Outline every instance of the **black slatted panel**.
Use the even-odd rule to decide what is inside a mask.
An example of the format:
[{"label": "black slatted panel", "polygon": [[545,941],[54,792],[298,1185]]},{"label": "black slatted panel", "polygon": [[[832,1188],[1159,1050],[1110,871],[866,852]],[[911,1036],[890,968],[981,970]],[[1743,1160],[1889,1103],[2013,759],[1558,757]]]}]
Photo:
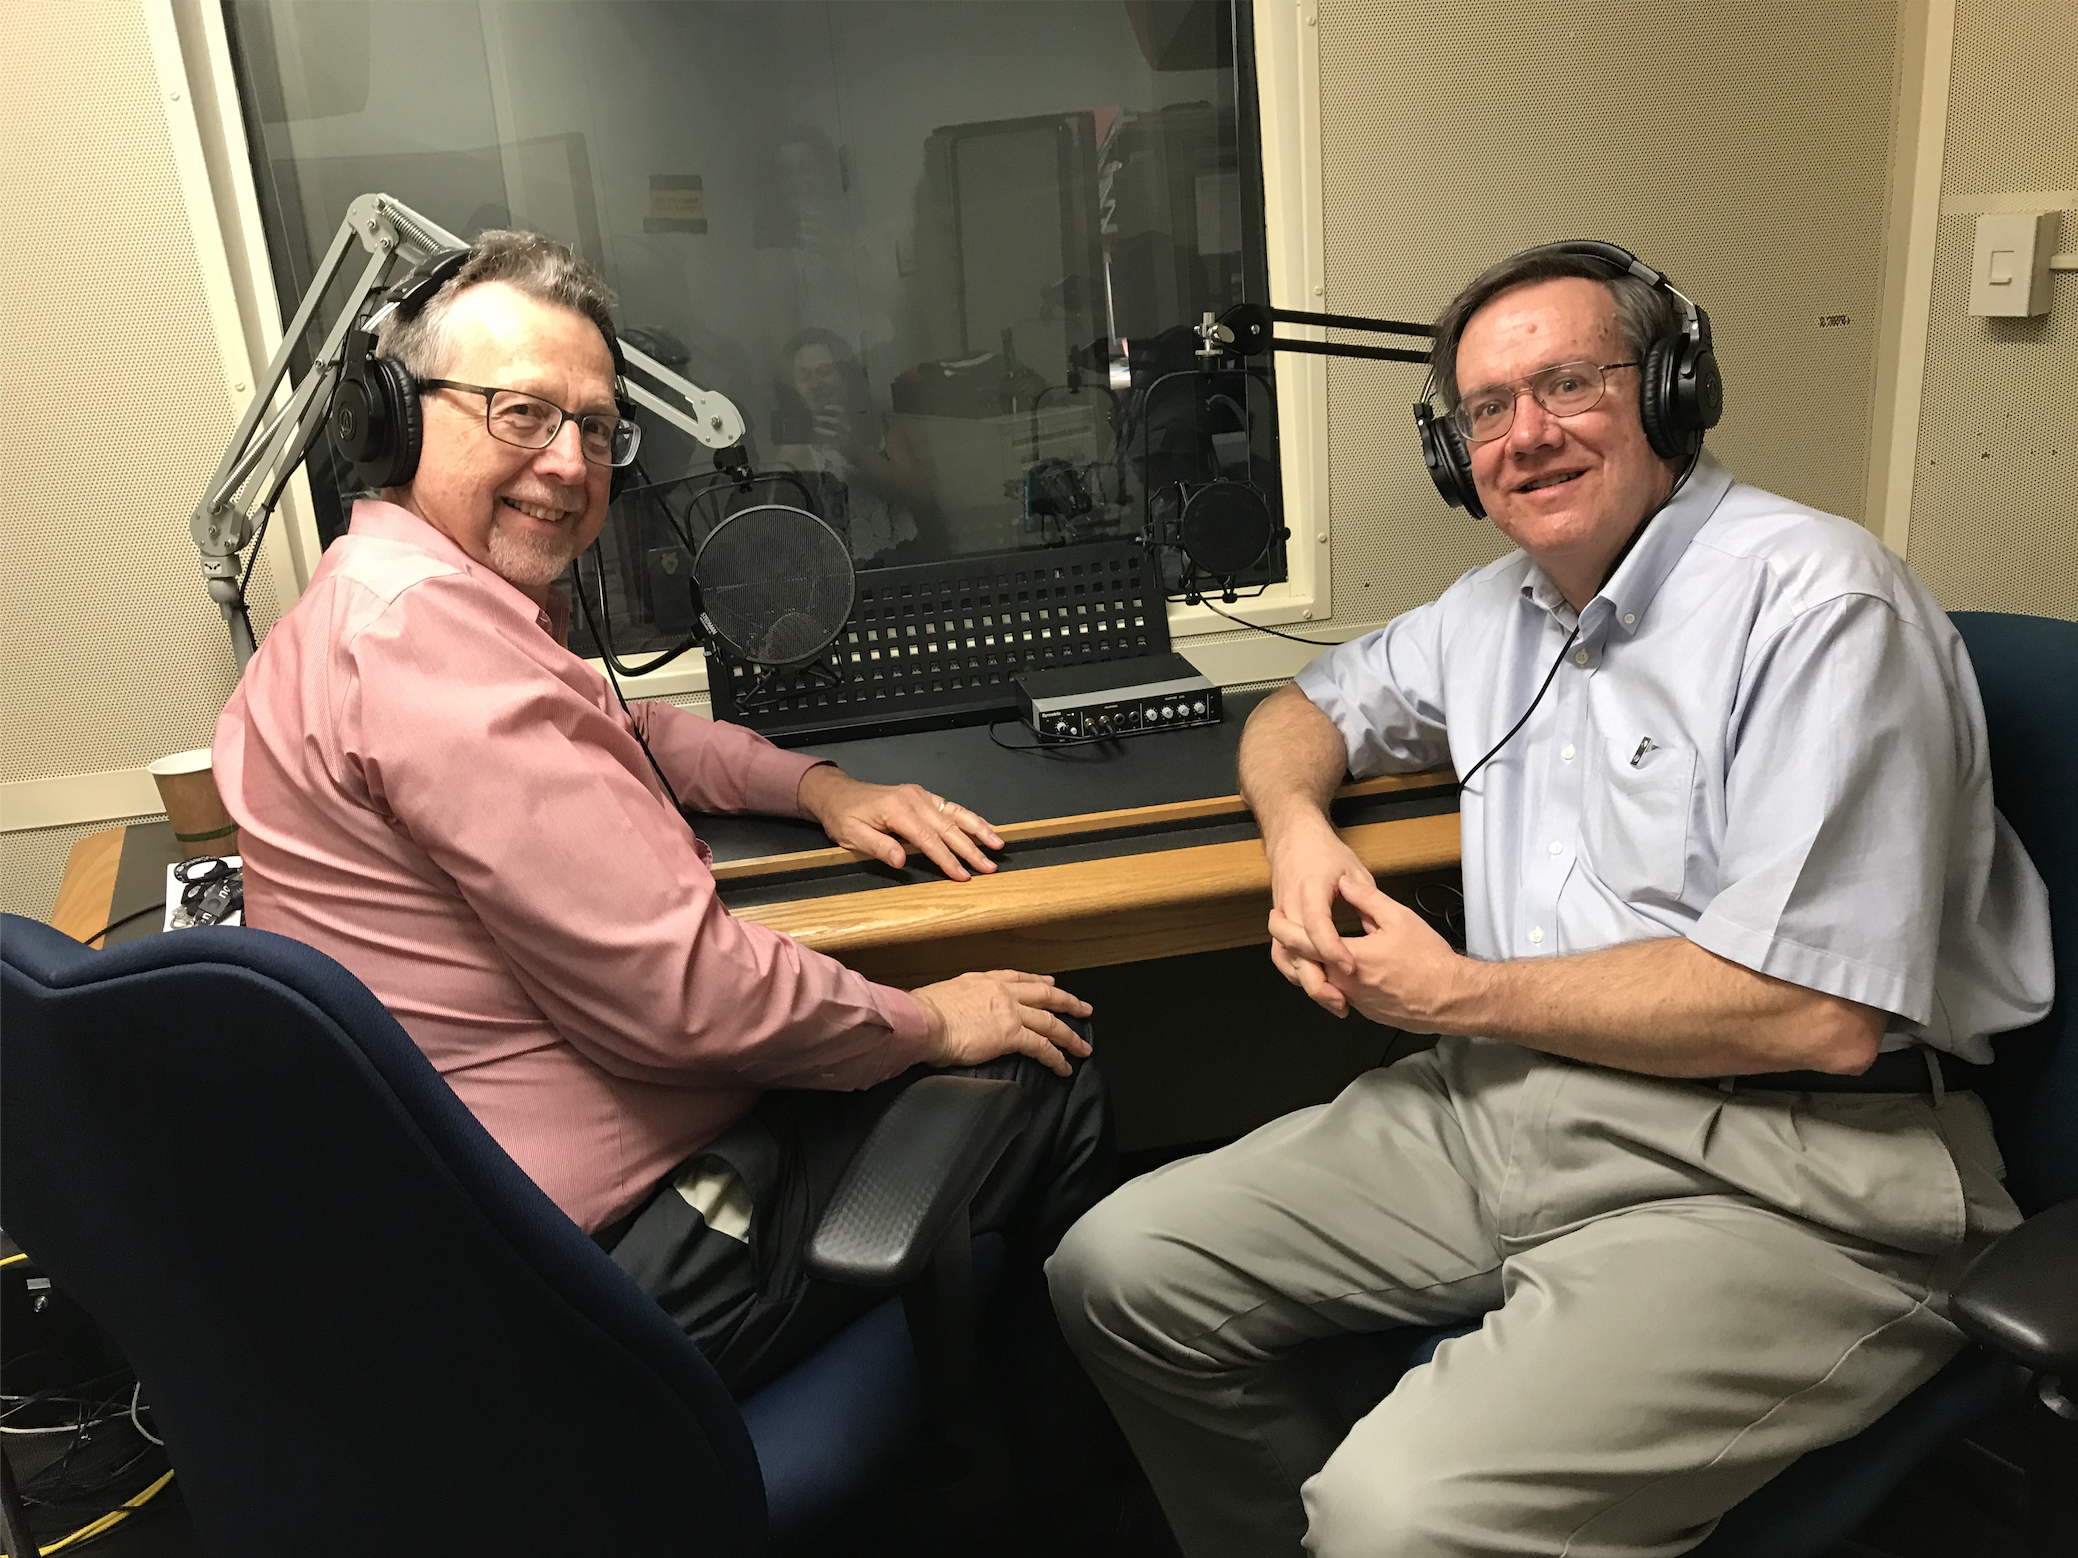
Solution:
[{"label": "black slatted panel", "polygon": [[800,670],[774,671],[707,650],[714,714],[784,742],[976,723],[1016,713],[1010,678],[1020,670],[1142,657],[1168,651],[1170,642],[1159,579],[1134,539],[875,570],[860,574],[853,616],[818,662]]}]

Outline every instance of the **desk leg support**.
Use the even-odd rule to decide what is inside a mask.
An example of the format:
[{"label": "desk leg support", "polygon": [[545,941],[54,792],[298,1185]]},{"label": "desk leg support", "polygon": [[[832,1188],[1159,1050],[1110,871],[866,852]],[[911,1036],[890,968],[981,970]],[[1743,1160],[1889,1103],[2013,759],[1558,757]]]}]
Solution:
[{"label": "desk leg support", "polygon": [[0,1536],[4,1536],[7,1554],[40,1558],[40,1551],[31,1534],[14,1479],[10,1462],[4,1452],[0,1450]]},{"label": "desk leg support", "polygon": [[974,1375],[977,1317],[972,1267],[970,1223],[967,1208],[961,1207],[923,1275],[902,1293],[904,1310],[921,1373],[927,1437],[955,1475],[964,1468],[973,1444],[971,1388]]}]

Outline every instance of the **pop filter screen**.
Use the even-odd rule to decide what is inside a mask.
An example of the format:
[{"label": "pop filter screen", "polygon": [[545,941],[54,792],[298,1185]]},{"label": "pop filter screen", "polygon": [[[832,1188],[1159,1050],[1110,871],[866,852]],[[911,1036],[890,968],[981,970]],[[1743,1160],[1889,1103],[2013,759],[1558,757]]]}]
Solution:
[{"label": "pop filter screen", "polygon": [[812,661],[837,637],[850,615],[855,596],[855,572],[846,544],[828,525],[803,509],[781,504],[759,504],[730,514],[703,540],[693,565],[707,627],[734,655],[756,665],[793,667]]},{"label": "pop filter screen", "polygon": [[1262,562],[1274,538],[1275,522],[1266,501],[1250,484],[1222,479],[1197,488],[1186,498],[1181,515],[1180,539],[1183,550],[1200,573],[1215,578],[1228,578]]}]

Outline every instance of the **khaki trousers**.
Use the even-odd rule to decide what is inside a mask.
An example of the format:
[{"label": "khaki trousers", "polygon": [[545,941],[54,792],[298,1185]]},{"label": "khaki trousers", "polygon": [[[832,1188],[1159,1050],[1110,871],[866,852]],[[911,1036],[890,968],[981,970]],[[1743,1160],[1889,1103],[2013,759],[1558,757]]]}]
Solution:
[{"label": "khaki trousers", "polygon": [[[1929,1299],[1971,1242],[2017,1223],[1983,1106],[1973,1095],[1780,1094],[1655,1079],[1557,1060],[1498,1040],[1445,1040],[1434,1050],[1360,1077],[1333,1102],[1281,1118],[1229,1147],[1135,1179],[1079,1221],[1047,1267],[1057,1313],[1144,1465],[1187,1555],[1476,1555],[1674,1555],[1703,1540],[1719,1515],[1806,1451],[1854,1434],[1923,1382],[1962,1342]],[[1486,1314],[1478,1332],[1447,1342],[1352,1427],[1302,1345],[1348,1333],[1462,1321]]]}]

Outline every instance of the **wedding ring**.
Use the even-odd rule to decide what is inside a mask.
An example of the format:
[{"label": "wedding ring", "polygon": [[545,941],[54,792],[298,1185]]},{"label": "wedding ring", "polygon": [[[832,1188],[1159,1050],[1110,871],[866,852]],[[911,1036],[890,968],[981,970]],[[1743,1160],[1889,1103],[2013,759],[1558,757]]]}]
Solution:
[{"label": "wedding ring", "polygon": [[937,810],[941,812],[945,811],[950,803],[946,798],[940,798],[937,804]]}]

